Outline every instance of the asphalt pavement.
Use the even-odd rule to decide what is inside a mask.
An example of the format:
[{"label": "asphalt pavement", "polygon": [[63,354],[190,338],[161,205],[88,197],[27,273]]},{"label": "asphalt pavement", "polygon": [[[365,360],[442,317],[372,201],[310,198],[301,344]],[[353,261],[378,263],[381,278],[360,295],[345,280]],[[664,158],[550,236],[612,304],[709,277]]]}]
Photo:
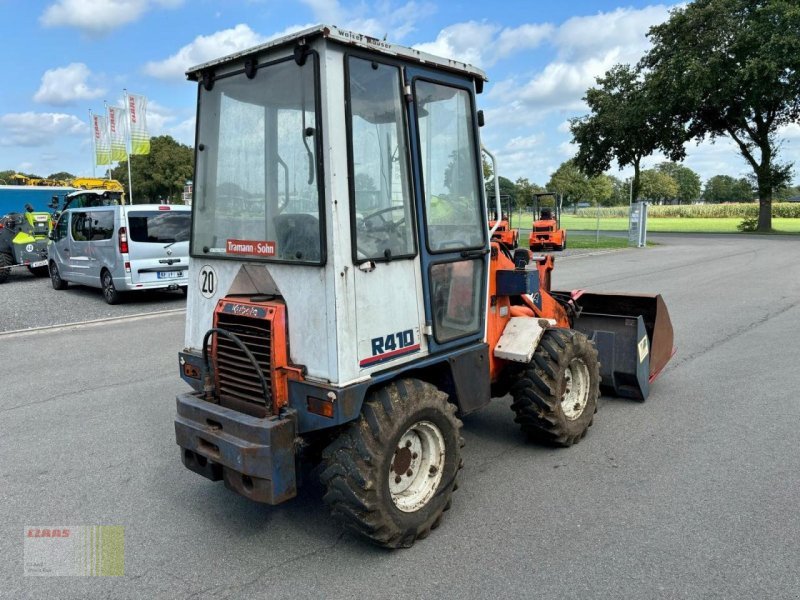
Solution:
[{"label": "asphalt pavement", "polygon": [[185,308],[185,297],[182,292],[161,290],[131,292],[123,296],[122,303],[113,306],[106,303],[100,289],[81,285],[70,284],[66,290],[53,290],[49,277],[36,277],[23,267],[15,267],[7,281],[0,286],[0,332],[12,331],[161,311]]},{"label": "asphalt pavement", "polygon": [[[800,241],[790,238],[679,236],[647,249],[567,257],[557,260],[554,287],[663,293],[671,314],[678,351],[644,403],[602,397],[595,423],[584,440],[569,449],[549,449],[526,443],[514,422],[507,397],[465,419],[462,482],[440,528],[408,550],[386,551],[365,544],[327,517],[319,484],[311,478],[296,499],[278,507],[258,506],[183,468],[172,428],[175,394],[187,388],[178,378],[176,357],[183,340],[183,315],[173,314],[1,337],[4,358],[0,407],[0,557],[0,598],[632,598],[797,598],[800,594],[800,491],[798,329],[800,318]],[[121,578],[23,577],[23,537],[26,526],[96,525],[125,526],[125,576]]]}]

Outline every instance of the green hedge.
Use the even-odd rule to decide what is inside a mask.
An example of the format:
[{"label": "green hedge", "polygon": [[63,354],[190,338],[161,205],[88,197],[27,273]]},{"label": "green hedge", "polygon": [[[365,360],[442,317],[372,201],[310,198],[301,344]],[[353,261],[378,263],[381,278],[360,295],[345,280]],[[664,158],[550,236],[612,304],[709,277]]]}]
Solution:
[{"label": "green hedge", "polygon": [[[649,205],[648,210],[648,217],[653,218],[753,218],[758,216],[758,205],[754,203],[741,203],[737,204],[674,205]],[[800,218],[800,203],[772,203],[772,216],[779,218]],[[628,206],[620,207],[600,207],[600,218],[628,218]],[[586,208],[577,210],[577,217],[596,217],[597,208]],[[565,214],[572,214],[565,210]]]}]

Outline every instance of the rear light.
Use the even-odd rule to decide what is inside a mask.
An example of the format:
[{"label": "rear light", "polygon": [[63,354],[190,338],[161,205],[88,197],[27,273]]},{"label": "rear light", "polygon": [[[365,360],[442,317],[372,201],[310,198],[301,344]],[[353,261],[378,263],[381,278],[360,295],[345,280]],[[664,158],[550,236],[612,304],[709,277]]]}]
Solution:
[{"label": "rear light", "polygon": [[119,243],[119,249],[120,253],[128,253],[128,242],[126,228],[121,226],[118,233]]},{"label": "rear light", "polygon": [[160,205],[158,208],[158,210],[166,210],[166,211],[170,210],[170,207],[166,205]]},{"label": "rear light", "polygon": [[124,264],[125,269],[126,273],[130,273],[131,271],[130,261],[129,263],[127,260]]},{"label": "rear light", "polygon": [[335,413],[334,408],[334,404],[331,399],[322,399],[311,396],[307,396],[307,408],[309,412],[329,418],[333,418]]}]

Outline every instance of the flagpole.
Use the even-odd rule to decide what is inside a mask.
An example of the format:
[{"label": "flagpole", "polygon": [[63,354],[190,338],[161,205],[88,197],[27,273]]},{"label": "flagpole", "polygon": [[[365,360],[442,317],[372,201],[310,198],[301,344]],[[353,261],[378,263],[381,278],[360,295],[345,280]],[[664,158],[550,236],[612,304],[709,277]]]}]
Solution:
[{"label": "flagpole", "polygon": [[[105,113],[107,121],[108,134],[109,144],[112,144],[111,137],[111,120],[109,112],[109,107],[107,101],[104,100]],[[106,173],[108,180],[111,180],[111,172],[113,164],[113,160],[110,158]],[[111,152],[113,153],[113,149]]]},{"label": "flagpole", "polygon": [[127,132],[127,140],[126,147],[128,151],[127,161],[129,188],[129,198],[130,204],[133,204],[132,184],[131,165],[132,140],[131,135],[132,127],[130,115],[130,110],[129,97],[126,89],[123,89],[128,123]]},{"label": "flagpole", "polygon": [[93,178],[96,177],[96,149],[95,130],[95,126],[93,114],[91,109],[88,109],[90,117],[90,131],[92,142],[92,172]]}]

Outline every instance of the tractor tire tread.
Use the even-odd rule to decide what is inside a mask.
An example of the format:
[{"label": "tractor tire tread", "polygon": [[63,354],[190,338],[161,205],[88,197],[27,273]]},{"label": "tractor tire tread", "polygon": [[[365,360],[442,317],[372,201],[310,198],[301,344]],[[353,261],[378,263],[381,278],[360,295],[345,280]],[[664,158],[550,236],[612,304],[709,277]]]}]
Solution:
[{"label": "tractor tire tread", "polygon": [[[515,420],[530,439],[549,445],[569,447],[584,437],[596,414],[600,377],[596,349],[582,333],[566,329],[547,329],[530,363],[520,369],[510,388],[513,401],[511,407],[515,414]],[[589,372],[589,386],[587,403],[582,414],[573,420],[567,419],[562,412],[559,390],[559,377],[572,359],[581,357]]]},{"label": "tractor tire tread", "polygon": [[[320,479],[326,490],[323,498],[334,516],[350,530],[381,546],[392,548],[409,547],[418,539],[423,539],[441,522],[442,514],[449,507],[456,476],[461,467],[460,448],[464,442],[460,434],[462,423],[456,416],[457,407],[448,401],[448,396],[431,384],[414,379],[399,379],[371,392],[365,401],[359,418],[345,426],[339,436],[324,449]],[[454,437],[455,448],[447,446],[447,451],[456,454],[446,463],[452,471],[449,481],[443,480],[434,498],[416,513],[402,513],[393,505],[388,489],[381,477],[388,469],[387,445],[394,438],[399,439],[419,411],[436,409]],[[448,431],[442,434],[448,439]]]}]

